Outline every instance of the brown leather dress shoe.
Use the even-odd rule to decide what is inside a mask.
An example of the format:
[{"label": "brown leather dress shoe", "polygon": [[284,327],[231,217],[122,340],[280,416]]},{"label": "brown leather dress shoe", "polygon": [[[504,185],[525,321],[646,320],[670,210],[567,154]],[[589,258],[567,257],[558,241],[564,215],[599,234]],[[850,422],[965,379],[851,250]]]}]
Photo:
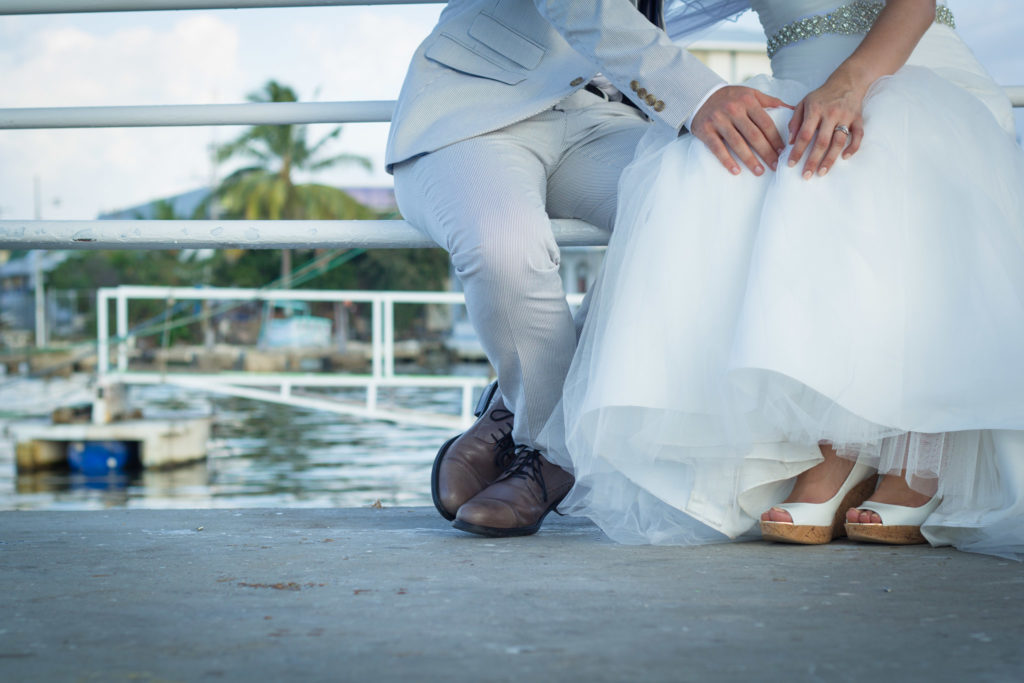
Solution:
[{"label": "brown leather dress shoe", "polygon": [[516,459],[512,466],[493,483],[459,508],[453,526],[463,531],[491,537],[521,536],[535,533],[540,527],[545,516],[558,505],[574,484],[574,476],[546,460],[538,451],[521,446],[516,453]]},{"label": "brown leather dress shoe", "polygon": [[497,479],[515,457],[515,447],[511,435],[514,414],[506,409],[495,382],[486,388],[474,414],[479,418],[467,431],[447,441],[441,448],[436,456],[431,475],[431,491],[434,504],[439,513],[447,520],[453,520],[459,507]]}]

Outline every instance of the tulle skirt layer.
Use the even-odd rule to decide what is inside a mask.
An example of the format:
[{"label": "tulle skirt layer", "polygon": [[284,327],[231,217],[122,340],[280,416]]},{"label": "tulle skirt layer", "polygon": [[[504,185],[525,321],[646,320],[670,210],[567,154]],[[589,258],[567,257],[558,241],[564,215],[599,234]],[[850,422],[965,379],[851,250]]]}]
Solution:
[{"label": "tulle skirt layer", "polygon": [[[873,85],[864,106],[866,136],[861,150],[822,178],[803,181],[798,167],[731,177],[699,141],[689,137],[665,141],[652,131],[621,180],[619,217],[564,394],[565,451],[553,450],[552,459],[571,466],[579,482],[562,509],[590,516],[616,540],[636,543],[701,543],[740,537],[755,531],[759,514],[786,496],[795,475],[820,461],[819,442],[832,443],[844,456],[869,461],[885,473],[905,473],[911,485],[924,491],[938,478],[943,501],[924,529],[929,541],[987,552],[1024,556],[1024,275],[1024,156],[989,106],[936,70],[911,65]],[[794,104],[814,84],[762,77],[749,84]],[[772,112],[784,136],[790,111]]]}]

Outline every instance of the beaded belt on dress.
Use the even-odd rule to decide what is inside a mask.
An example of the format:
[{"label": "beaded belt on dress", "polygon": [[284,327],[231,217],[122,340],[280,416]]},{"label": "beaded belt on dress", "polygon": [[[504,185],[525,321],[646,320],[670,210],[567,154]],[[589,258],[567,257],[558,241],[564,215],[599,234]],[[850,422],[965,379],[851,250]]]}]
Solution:
[{"label": "beaded belt on dress", "polygon": [[[779,49],[796,42],[826,34],[855,35],[866,33],[872,26],[885,5],[883,2],[872,2],[858,0],[837,8],[828,14],[809,17],[787,24],[769,38],[767,45],[768,56],[772,58]],[[937,6],[935,22],[955,28],[955,21],[951,10],[945,6]]]}]

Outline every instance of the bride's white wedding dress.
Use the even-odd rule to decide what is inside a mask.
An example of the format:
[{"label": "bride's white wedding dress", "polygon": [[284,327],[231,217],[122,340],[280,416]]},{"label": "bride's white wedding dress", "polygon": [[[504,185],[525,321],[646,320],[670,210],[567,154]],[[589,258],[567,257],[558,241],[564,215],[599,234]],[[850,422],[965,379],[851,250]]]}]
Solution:
[{"label": "bride's white wedding dress", "polygon": [[[756,534],[759,515],[787,495],[795,475],[820,461],[819,440],[829,440],[845,455],[871,460],[885,473],[908,469],[911,485],[939,474],[942,503],[922,528],[931,543],[1023,558],[1024,543],[1024,156],[1014,140],[1011,105],[950,27],[937,22],[929,29],[905,67],[873,85],[864,104],[865,138],[861,150],[822,178],[801,179],[802,164],[756,177],[747,170],[733,178],[693,136],[666,140],[652,130],[623,176],[618,220],[564,393],[566,452],[552,451],[552,460],[572,467],[578,483],[560,510],[591,517],[615,540],[633,543],[702,543]],[[747,84],[794,104],[825,80],[864,36],[823,34],[782,46],[772,58],[773,78],[758,77]],[[827,14],[843,4],[832,0],[754,0],[767,36],[807,16]],[[772,111],[785,139],[790,110]]]}]

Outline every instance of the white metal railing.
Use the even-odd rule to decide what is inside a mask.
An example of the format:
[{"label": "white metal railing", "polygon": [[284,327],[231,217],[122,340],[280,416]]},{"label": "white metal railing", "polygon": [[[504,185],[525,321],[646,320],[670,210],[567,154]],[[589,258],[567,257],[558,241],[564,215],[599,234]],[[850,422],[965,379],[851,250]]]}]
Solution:
[{"label": "white metal railing", "polygon": [[394,106],[394,100],[380,101],[249,103],[206,105],[98,106],[84,107],[10,108],[0,110],[0,129],[35,129],[113,127],[164,127],[187,126],[298,124],[319,123],[390,122]]},{"label": "white metal railing", "polygon": [[0,15],[32,14],[118,12],[135,11],[223,9],[300,7],[423,4],[441,4],[447,0],[0,0]]},{"label": "white metal railing", "polygon": [[[435,243],[411,225],[400,220],[154,220],[0,220],[0,248],[40,249],[138,249],[231,248],[262,249],[297,248],[381,248],[436,247]],[[609,233],[580,220],[560,219],[552,222],[557,242],[563,246],[589,246],[606,244]]]},{"label": "white metal railing", "polygon": [[[341,290],[275,290],[232,288],[200,288],[121,285],[97,290],[97,372],[100,385],[169,383],[237,396],[331,411],[375,419],[387,419],[436,426],[464,428],[472,422],[473,399],[476,391],[488,383],[487,378],[399,374],[395,372],[394,304],[464,304],[464,294],[456,292],[349,291]],[[369,375],[329,373],[287,373],[233,372],[211,373],[129,372],[129,348],[132,343],[129,321],[130,300],[188,301],[192,300],[346,302],[369,303],[371,308],[371,370]],[[404,410],[380,406],[377,401],[379,388],[396,386],[462,390],[459,416]],[[322,396],[298,395],[293,392],[296,387],[358,387],[366,390],[363,405],[355,405]],[[114,304],[116,339],[116,369],[111,368],[110,302]],[[577,294],[566,296],[569,305],[579,305],[584,297]]]}]

